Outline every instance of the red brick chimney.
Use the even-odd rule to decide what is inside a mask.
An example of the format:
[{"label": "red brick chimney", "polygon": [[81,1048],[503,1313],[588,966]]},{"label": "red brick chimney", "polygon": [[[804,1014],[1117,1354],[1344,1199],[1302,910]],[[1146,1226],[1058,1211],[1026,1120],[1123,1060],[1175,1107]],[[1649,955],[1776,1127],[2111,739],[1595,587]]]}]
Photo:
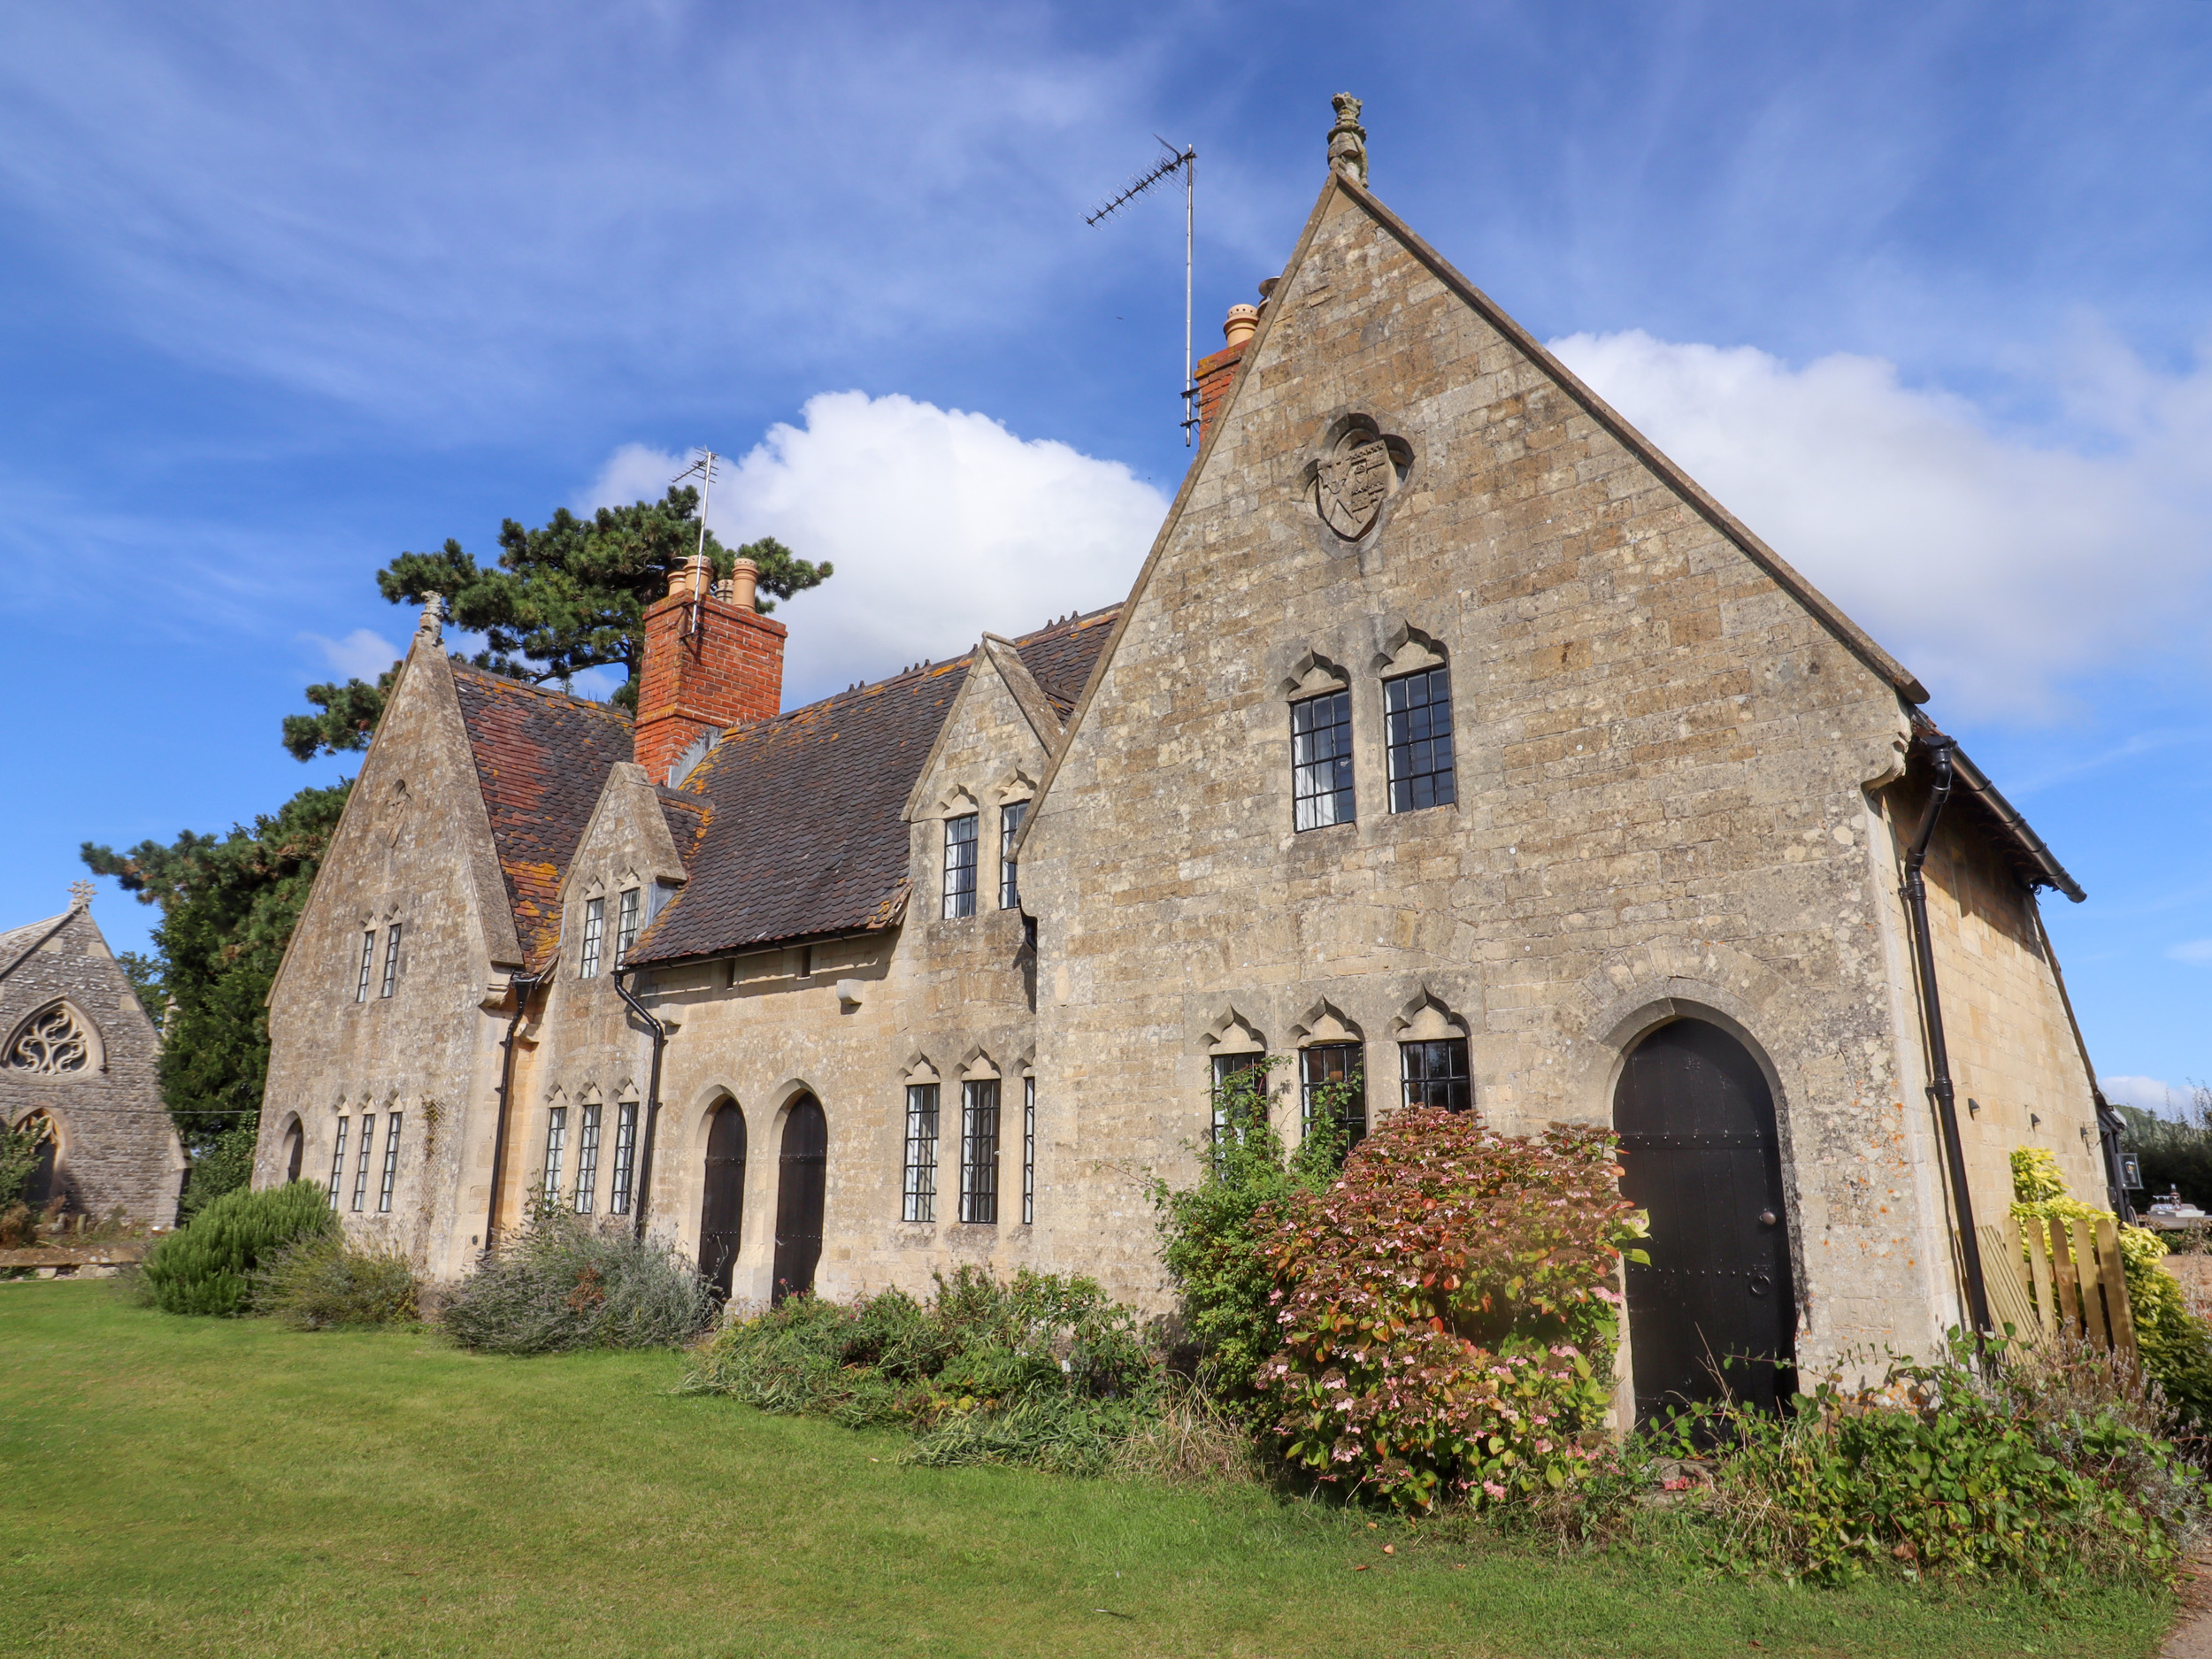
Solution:
[{"label": "red brick chimney", "polygon": [[730,580],[710,590],[710,561],[695,556],[672,572],[668,595],[646,610],[633,756],[656,783],[666,782],[672,762],[702,733],[779,713],[786,627],[754,609],[758,567],[750,560],[738,559]]},{"label": "red brick chimney", "polygon": [[[1260,309],[1245,303],[1230,306],[1224,326],[1225,349],[1199,361],[1193,372],[1198,396],[1199,441],[1202,445],[1225,399],[1245,350],[1257,326]],[[1263,304],[1274,284],[1272,280],[1263,286]]]}]

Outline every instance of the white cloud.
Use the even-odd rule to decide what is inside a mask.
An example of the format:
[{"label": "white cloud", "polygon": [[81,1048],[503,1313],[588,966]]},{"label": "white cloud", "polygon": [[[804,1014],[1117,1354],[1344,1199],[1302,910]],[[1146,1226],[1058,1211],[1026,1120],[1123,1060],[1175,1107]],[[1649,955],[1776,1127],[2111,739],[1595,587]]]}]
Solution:
[{"label": "white cloud", "polygon": [[2201,939],[2176,944],[2169,949],[2165,954],[2170,959],[2192,964],[2212,965],[2212,939]]},{"label": "white cloud", "polygon": [[321,650],[332,671],[342,678],[358,678],[373,683],[377,677],[393,665],[403,653],[373,630],[359,627],[338,641],[309,632],[301,636]]},{"label": "white cloud", "polygon": [[2108,1101],[2164,1115],[2179,1117],[2191,1104],[2191,1089],[2186,1086],[2176,1086],[2156,1077],[2120,1075],[2099,1077],[2098,1083]]},{"label": "white cloud", "polygon": [[1927,682],[1950,715],[2042,717],[2063,701],[2068,678],[2202,636],[2212,593],[2212,365],[2164,376],[2106,336],[2085,331],[2065,354],[2066,442],[2035,442],[2000,433],[1982,410],[1959,396],[1905,386],[1889,362],[1839,353],[1796,368],[1758,349],[1667,342],[1634,332],[1559,339],[1554,348],[1581,376]]},{"label": "white cloud", "polygon": [[[892,396],[841,392],[810,398],[798,425],[779,424],[729,469],[714,492],[710,519],[718,536],[731,546],[772,534],[804,558],[833,561],[837,572],[824,586],[780,604],[777,615],[790,626],[786,670],[787,707],[895,672],[911,662],[957,656],[986,631],[1017,634],[1067,611],[1090,610],[1123,598],[1167,510],[1164,498],[1120,463],[1091,458],[1058,442],[1020,439],[991,418]],[[658,496],[683,460],[633,443],[611,455],[582,507]]]}]

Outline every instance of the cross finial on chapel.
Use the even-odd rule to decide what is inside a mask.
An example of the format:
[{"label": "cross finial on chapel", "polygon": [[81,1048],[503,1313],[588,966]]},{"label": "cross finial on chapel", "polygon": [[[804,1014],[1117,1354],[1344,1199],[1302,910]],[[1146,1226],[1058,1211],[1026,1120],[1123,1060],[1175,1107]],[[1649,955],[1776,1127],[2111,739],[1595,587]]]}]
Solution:
[{"label": "cross finial on chapel", "polygon": [[86,879],[80,879],[71,884],[69,890],[72,899],[72,910],[88,910],[97,891],[96,884]]}]

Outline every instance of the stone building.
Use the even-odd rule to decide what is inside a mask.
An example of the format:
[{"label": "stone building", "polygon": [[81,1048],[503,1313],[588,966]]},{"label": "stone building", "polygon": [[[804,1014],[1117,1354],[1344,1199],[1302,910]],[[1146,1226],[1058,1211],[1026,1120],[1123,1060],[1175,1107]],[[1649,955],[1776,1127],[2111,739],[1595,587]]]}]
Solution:
[{"label": "stone building", "polygon": [[173,1225],[186,1163],[181,1144],[162,1101],[156,1070],[161,1038],[90,914],[91,883],[74,887],[71,905],[63,914],[0,933],[0,1118],[10,1129],[31,1128],[40,1138],[40,1164],[28,1197],[35,1207],[60,1196],[69,1215],[105,1217],[117,1211],[159,1228]]},{"label": "stone building", "polygon": [[[1972,1294],[1961,1215],[2001,1216],[2015,1146],[2051,1148],[2081,1194],[2102,1192],[2093,1081],[2037,907],[2039,888],[2082,895],[2047,848],[1920,709],[1927,694],[1906,671],[1383,206],[1368,188],[1356,103],[1340,99],[1330,173],[1286,265],[1202,368],[1199,452],[1125,602],[781,712],[781,626],[689,567],[649,614],[638,720],[450,663],[426,615],[272,996],[273,1057],[258,1179],[313,1169],[352,1228],[456,1276],[540,1194],[666,1235],[738,1298],[917,1286],[954,1264],[1081,1271],[1151,1306],[1165,1297],[1144,1176],[1193,1177],[1222,1078],[1271,1055],[1274,1109],[1294,1135],[1320,1082],[1356,1078],[1370,1119],[1406,1102],[1472,1110],[1509,1133],[1572,1119],[1622,1128],[1630,1193],[1652,1211],[1654,1264],[1627,1284],[1639,1401],[1679,1392],[1702,1344],[1820,1364],[1870,1344],[1925,1352]],[[1925,858],[1928,936],[1957,1104],[1947,1132],[1905,865],[1939,790]]]}]

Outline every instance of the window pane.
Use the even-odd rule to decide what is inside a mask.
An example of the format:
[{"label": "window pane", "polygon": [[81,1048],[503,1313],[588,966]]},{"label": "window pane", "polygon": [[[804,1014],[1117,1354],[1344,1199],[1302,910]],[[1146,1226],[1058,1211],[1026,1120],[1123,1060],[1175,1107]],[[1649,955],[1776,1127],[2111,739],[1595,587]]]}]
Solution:
[{"label": "window pane", "polygon": [[961,1222],[994,1225],[997,1220],[999,1136],[999,1085],[997,1079],[977,1079],[963,1084],[963,1135],[960,1207]]},{"label": "window pane", "polygon": [[617,948],[618,963],[626,957],[640,930],[640,893],[637,888],[626,889],[620,895]]},{"label": "window pane", "polygon": [[349,1120],[345,1116],[337,1118],[334,1155],[330,1175],[328,1198],[331,1210],[338,1209],[344,1165]]},{"label": "window pane", "polygon": [[593,1212],[602,1112],[599,1103],[583,1105],[580,1112],[578,1165],[573,1207],[579,1215],[589,1216]]},{"label": "window pane", "polygon": [[388,1213],[392,1207],[400,1137],[403,1114],[395,1112],[388,1116],[384,1155],[377,1207],[378,1213]]},{"label": "window pane", "polygon": [[1441,666],[1386,682],[1386,741],[1392,811],[1406,811],[1455,802],[1455,780],[1448,672]]},{"label": "window pane", "polygon": [[585,907],[580,977],[587,979],[597,976],[601,962],[603,928],[603,897],[587,900]]},{"label": "window pane", "polygon": [[929,1223],[934,1220],[939,1131],[939,1087],[937,1084],[908,1086],[904,1172],[902,1218],[910,1222]]},{"label": "window pane", "polygon": [[364,932],[356,996],[356,1002],[365,1002],[367,998],[375,947],[375,932],[373,928]]},{"label": "window pane", "polygon": [[949,919],[972,917],[975,912],[977,865],[977,816],[973,814],[945,820],[943,918]]},{"label": "window pane", "polygon": [[610,1213],[625,1216],[630,1211],[632,1177],[634,1157],[637,1107],[634,1102],[618,1104]]},{"label": "window pane", "polygon": [[1437,1041],[1401,1043],[1404,1103],[1408,1106],[1437,1107],[1454,1111],[1471,1111],[1473,1102],[1466,1039],[1457,1038]]},{"label": "window pane", "polygon": [[394,993],[398,965],[402,928],[400,924],[393,923],[388,930],[380,995],[388,999]]},{"label": "window pane", "polygon": [[1303,831],[1354,820],[1350,695],[1346,690],[1292,704],[1294,829]]},{"label": "window pane", "polygon": [[[1212,1056],[1212,1104],[1210,1138],[1217,1142],[1226,1137],[1233,1128],[1232,1116],[1264,1112],[1265,1070],[1266,1055],[1257,1052]],[[1247,1086],[1232,1088],[1234,1079],[1252,1074]]]},{"label": "window pane", "polygon": [[349,1208],[357,1213],[363,1209],[366,1194],[373,1138],[375,1118],[373,1114],[363,1114],[361,1120],[355,1181]]},{"label": "window pane", "polygon": [[542,1193],[548,1203],[557,1203],[560,1196],[565,1137],[565,1107],[556,1107],[550,1110],[543,1176]]},{"label": "window pane", "polygon": [[1347,1134],[1347,1145],[1356,1145],[1367,1130],[1361,1048],[1356,1044],[1329,1044],[1309,1047],[1300,1051],[1301,1111],[1302,1134],[1310,1133],[1317,1108],[1325,1101],[1333,1101]]},{"label": "window pane", "polygon": [[1001,856],[1000,909],[1018,909],[1020,903],[1017,877],[1017,870],[1012,853],[1014,841],[1025,820],[1028,803],[1010,803],[1001,808]]},{"label": "window pane", "polygon": [[1036,1095],[1034,1077],[1024,1079],[1023,1174],[1022,1180],[1022,1225],[1033,1225],[1034,1220],[1034,1173]]}]

